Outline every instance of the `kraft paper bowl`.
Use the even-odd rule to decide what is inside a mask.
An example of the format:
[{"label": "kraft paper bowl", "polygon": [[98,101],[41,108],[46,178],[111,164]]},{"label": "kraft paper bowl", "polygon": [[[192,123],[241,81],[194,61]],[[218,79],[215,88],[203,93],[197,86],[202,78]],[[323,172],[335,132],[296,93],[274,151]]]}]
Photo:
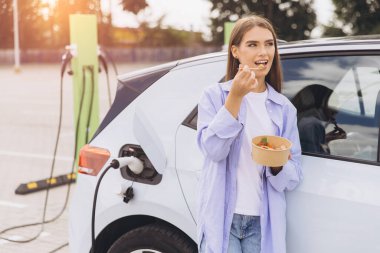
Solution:
[{"label": "kraft paper bowl", "polygon": [[[258,136],[252,139],[252,157],[255,162],[262,165],[272,167],[279,167],[285,165],[289,159],[290,151],[292,144],[288,139],[278,136],[265,135],[261,136]],[[283,146],[285,146],[285,149],[277,150],[273,150],[258,146],[263,137],[266,137],[270,145],[276,148]]]}]

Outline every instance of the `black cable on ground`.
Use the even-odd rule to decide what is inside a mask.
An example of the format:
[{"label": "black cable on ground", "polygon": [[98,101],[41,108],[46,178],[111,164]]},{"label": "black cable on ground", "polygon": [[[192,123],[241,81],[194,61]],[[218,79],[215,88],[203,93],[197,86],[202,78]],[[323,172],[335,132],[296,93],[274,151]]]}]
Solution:
[{"label": "black cable on ground", "polygon": [[[32,226],[41,225],[41,228],[37,235],[28,239],[24,240],[15,240],[4,237],[0,237],[2,239],[10,242],[19,243],[27,243],[32,241],[38,238],[41,234],[43,232],[44,224],[50,223],[56,221],[63,213],[67,206],[70,194],[71,184],[68,184],[68,188],[65,200],[64,205],[61,210],[56,216],[49,220],[45,220],[49,193],[50,187],[50,182],[47,188],[45,197],[43,215],[42,222],[31,223],[15,226],[10,227],[0,231],[0,235],[12,230],[20,228],[24,228]],[[55,165],[55,160],[58,147],[60,134],[61,130],[62,121],[63,101],[63,76],[64,72],[61,73],[60,90],[60,100],[58,129],[56,137],[56,141],[53,155],[52,166],[51,164],[49,183],[53,177]],[[73,174],[75,170],[75,162],[79,129],[80,122],[85,92],[85,74],[83,69],[82,86],[83,87],[80,100],[80,104],[75,131],[75,142],[73,160],[72,165],[71,174]]]},{"label": "black cable on ground", "polygon": [[[71,184],[68,185],[65,201],[63,206],[59,213],[54,217],[49,220],[46,220],[46,214],[49,195],[50,187],[51,184],[49,183],[46,190],[42,220],[42,222],[38,222],[26,224],[10,227],[0,231],[0,235],[13,230],[20,228],[24,228],[32,226],[41,225],[41,229],[35,236],[25,240],[15,240],[8,238],[0,236],[0,240],[1,239],[11,242],[18,243],[27,243],[32,241],[36,239],[40,236],[44,229],[44,225],[55,221],[62,215],[66,208],[68,203],[71,188]],[[53,154],[53,158],[50,171],[50,177],[47,179],[51,182],[54,173],[56,156],[59,142],[62,122],[63,100],[63,80],[64,70],[61,70],[61,77],[60,86],[59,115],[58,128],[57,132],[55,145]],[[75,134],[75,139],[73,159],[71,170],[71,176],[75,170],[76,153],[77,149],[77,143],[79,132],[80,121],[81,117],[86,86],[85,82],[86,80],[85,75],[85,71],[86,67],[84,66],[82,69],[82,90],[81,94],[79,110],[77,119],[76,123]],[[87,66],[91,73],[91,86],[92,90],[91,94],[89,114],[86,127],[86,144],[88,141],[88,137],[89,125],[91,117],[93,100],[94,96],[94,70],[92,66]],[[108,70],[107,73],[107,81],[109,100],[111,106],[110,84],[109,81]],[[51,251],[51,253],[55,252],[69,245],[66,243]],[[116,67],[112,61],[116,75],[117,73]],[[104,173],[108,171],[108,168]],[[94,200],[96,202],[96,196]],[[94,208],[96,207],[96,203],[95,204]]]},{"label": "black cable on ground", "polygon": [[[82,89],[78,114],[76,121],[75,133],[75,137],[74,148],[72,164],[71,168],[72,168],[70,173],[73,174],[75,171],[75,165],[77,150],[78,146],[77,144],[79,132],[80,121],[83,107],[85,92],[86,92],[85,83],[85,73],[83,70],[82,75],[83,73],[82,82]],[[54,221],[58,219],[63,213],[67,206],[69,199],[71,184],[68,184],[68,189],[65,200],[64,205],[60,212],[53,218],[45,222],[49,223]]]},{"label": "black cable on ground", "polygon": [[63,248],[67,247],[68,245],[68,243],[66,243],[53,250],[48,253],[54,253],[58,251]]},{"label": "black cable on ground", "polygon": [[[77,145],[79,124],[83,103],[85,91],[85,81],[86,83],[85,75],[85,71],[86,67],[82,67],[82,83],[83,87],[79,111],[77,121],[75,138],[74,157],[73,161],[71,175],[74,171],[75,161]],[[102,178],[111,166],[105,170],[98,182],[95,192],[92,215],[92,239],[93,247],[92,249],[95,253],[95,230],[94,226],[95,222],[95,218],[96,202],[99,185]],[[91,86],[92,90],[91,94],[89,114],[86,127],[86,144],[88,141],[88,131],[92,111],[92,107],[94,95],[94,71],[93,67],[87,66],[91,73]],[[110,84],[108,70],[105,60],[104,64],[104,69],[106,73],[108,93],[109,104],[111,107],[111,99]],[[47,222],[52,222],[60,217],[64,211],[67,205],[69,197],[70,189],[71,185],[69,184],[65,202],[64,206],[60,213],[54,218]],[[69,245],[66,243],[48,253],[53,253]],[[113,61],[111,60],[113,67],[117,76],[117,70],[115,65]]]},{"label": "black cable on ground", "polygon": [[[84,98],[85,92],[85,79],[85,67],[83,67],[82,70],[82,90],[81,94],[80,103],[76,126],[75,137],[74,151],[73,158],[71,174],[74,173],[75,163],[76,153],[77,147],[77,143],[79,132],[80,121],[82,112]],[[57,216],[47,222],[52,222],[58,219],[63,213],[67,206],[69,198],[71,186],[71,184],[69,184],[64,205],[60,212]],[[69,245],[68,242],[51,251],[48,253],[53,253]]]},{"label": "black cable on ground", "polygon": [[[49,196],[50,186],[49,182],[46,192],[43,211],[42,222],[26,224],[17,226],[10,227],[1,231],[0,230],[0,235],[15,229],[38,225],[42,225],[40,230],[37,234],[37,235],[31,238],[24,240],[15,240],[0,236],[0,240],[1,239],[12,242],[21,243],[27,243],[32,241],[39,237],[43,231],[43,226],[45,223],[46,214],[48,198]],[[53,177],[53,175],[55,167],[55,160],[59,142],[60,132],[61,132],[63,103],[62,99],[63,95],[63,77],[61,77],[60,88],[59,116],[58,127],[55,144],[53,155],[53,158],[50,170],[50,176],[48,180],[49,180],[50,183]]]}]

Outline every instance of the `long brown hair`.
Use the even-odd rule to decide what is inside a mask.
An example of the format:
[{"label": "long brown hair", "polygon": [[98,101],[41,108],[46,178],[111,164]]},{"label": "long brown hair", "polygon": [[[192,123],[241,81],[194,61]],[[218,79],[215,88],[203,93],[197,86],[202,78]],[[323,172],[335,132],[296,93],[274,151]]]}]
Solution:
[{"label": "long brown hair", "polygon": [[231,33],[228,49],[227,74],[226,72],[225,81],[230,80],[234,78],[238,70],[239,64],[240,64],[239,60],[233,57],[231,49],[233,45],[239,46],[246,32],[257,26],[263,28],[268,29],[272,33],[275,45],[275,53],[273,61],[271,68],[269,72],[265,77],[265,81],[269,83],[276,91],[281,92],[282,82],[282,70],[278,51],[277,42],[277,37],[273,27],[270,22],[266,19],[259,16],[255,15],[243,18],[237,21]]}]

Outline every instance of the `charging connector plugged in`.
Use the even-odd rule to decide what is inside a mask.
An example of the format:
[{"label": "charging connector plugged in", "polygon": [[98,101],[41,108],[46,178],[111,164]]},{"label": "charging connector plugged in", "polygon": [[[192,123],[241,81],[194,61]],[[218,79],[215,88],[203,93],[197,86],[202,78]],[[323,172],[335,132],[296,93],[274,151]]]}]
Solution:
[{"label": "charging connector plugged in", "polygon": [[133,156],[129,156],[131,157],[123,157],[112,160],[111,164],[111,168],[112,167],[116,169],[121,168],[127,166],[133,173],[137,175],[141,173],[143,171],[144,167],[143,162],[139,159]]}]

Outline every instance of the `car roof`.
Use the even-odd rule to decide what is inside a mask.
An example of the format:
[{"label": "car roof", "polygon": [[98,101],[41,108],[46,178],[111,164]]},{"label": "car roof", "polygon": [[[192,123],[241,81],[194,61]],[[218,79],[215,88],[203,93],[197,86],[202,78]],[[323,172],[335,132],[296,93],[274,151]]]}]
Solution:
[{"label": "car roof", "polygon": [[294,41],[282,43],[279,45],[285,45],[290,46],[310,44],[319,45],[324,45],[333,43],[336,44],[343,44],[341,43],[348,44],[355,44],[359,42],[360,43],[371,43],[373,42],[379,44],[380,42],[380,34],[375,34],[377,35],[363,35],[353,36],[335,37],[331,37],[312,39]]},{"label": "car roof", "polygon": [[[344,37],[337,37],[323,38],[294,41],[291,42],[279,41],[278,46],[281,54],[294,53],[314,52],[319,51],[321,52],[326,51],[337,51],[346,50],[350,51],[357,50],[363,50],[380,49],[380,34],[378,35],[348,36]],[[227,57],[227,51],[222,51],[193,57],[184,59],[179,61],[178,65],[201,60],[220,57]]]},{"label": "car roof", "polygon": [[[278,47],[281,55],[312,53],[331,52],[343,51],[348,52],[365,50],[369,52],[372,50],[380,50],[380,34],[378,35],[348,36],[344,37],[335,37],[312,39],[288,42],[280,40],[278,42]],[[118,80],[124,80],[160,70],[164,69],[168,70],[186,65],[198,64],[203,61],[207,62],[212,61],[225,60],[227,56],[227,51],[220,51],[218,52],[210,53],[174,61],[137,71],[135,71],[118,76]]]}]

